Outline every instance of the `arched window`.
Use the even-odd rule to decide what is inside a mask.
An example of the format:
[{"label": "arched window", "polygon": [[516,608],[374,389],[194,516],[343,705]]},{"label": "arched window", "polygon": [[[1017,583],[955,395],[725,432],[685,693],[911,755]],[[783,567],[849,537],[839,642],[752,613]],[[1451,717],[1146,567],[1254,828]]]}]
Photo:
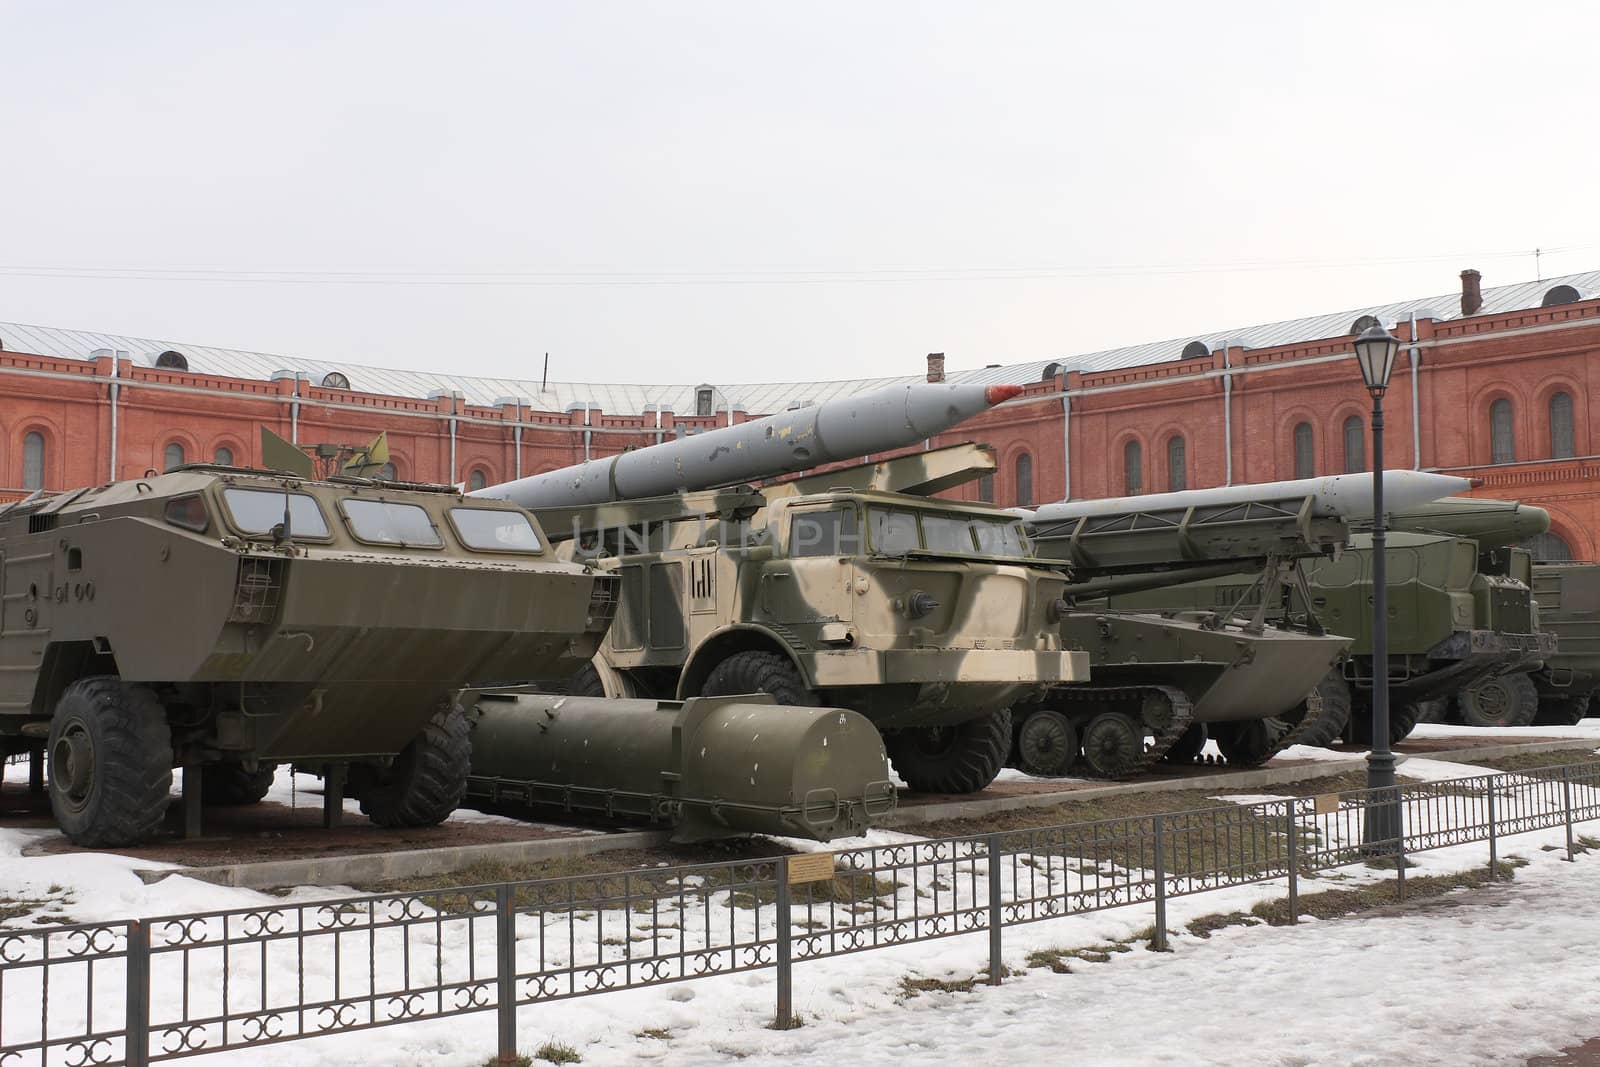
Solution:
[{"label": "arched window", "polygon": [[30,490],[42,489],[44,477],[45,442],[43,435],[38,432],[30,432],[24,437],[23,458],[23,488]]},{"label": "arched window", "polygon": [[382,480],[389,481],[393,481],[397,479],[397,470],[396,466],[392,461],[384,464],[380,470],[378,477]]},{"label": "arched window", "polygon": [[1022,507],[1032,506],[1033,500],[1033,486],[1031,453],[1023,452],[1017,456],[1015,463],[1016,487],[1016,505]]},{"label": "arched window", "polygon": [[217,465],[228,466],[234,466],[234,457],[230,448],[224,446],[219,447],[215,450],[214,461]]},{"label": "arched window", "polygon": [[1363,421],[1360,416],[1352,415],[1344,420],[1342,428],[1344,455],[1344,473],[1362,473],[1367,469],[1364,454],[1364,444],[1365,438]]},{"label": "arched window", "polygon": [[1551,458],[1570,458],[1576,455],[1573,416],[1573,402],[1571,394],[1563,390],[1552,395],[1549,402],[1549,409],[1551,448]]},{"label": "arched window", "polygon": [[485,472],[481,469],[474,469],[470,472],[468,483],[469,491],[477,491],[485,488],[487,483]]},{"label": "arched window", "polygon": [[1573,555],[1570,545],[1557,534],[1546,532],[1527,539],[1521,543],[1521,547],[1528,549],[1536,562],[1565,562],[1572,561]]},{"label": "arched window", "polygon": [[1184,438],[1180,435],[1174,435],[1167,442],[1168,490],[1177,491],[1186,489],[1186,448]]},{"label": "arched window", "polygon": [[978,497],[981,502],[994,504],[995,494],[995,476],[991,473],[980,476],[978,484]]},{"label": "arched window", "polygon": [[1514,436],[1514,416],[1511,401],[1505,398],[1499,398],[1490,405],[1491,454],[1491,463],[1497,464],[1515,462]]},{"label": "arched window", "polygon": [[1313,447],[1313,431],[1309,422],[1300,422],[1293,428],[1294,478],[1307,478],[1315,476],[1315,463]]},{"label": "arched window", "polygon": [[185,452],[182,443],[174,441],[166,446],[164,452],[164,469],[169,471],[185,463]]},{"label": "arched window", "polygon": [[1124,448],[1125,490],[1125,495],[1136,495],[1143,492],[1142,468],[1142,450],[1140,444],[1137,440],[1129,440]]}]

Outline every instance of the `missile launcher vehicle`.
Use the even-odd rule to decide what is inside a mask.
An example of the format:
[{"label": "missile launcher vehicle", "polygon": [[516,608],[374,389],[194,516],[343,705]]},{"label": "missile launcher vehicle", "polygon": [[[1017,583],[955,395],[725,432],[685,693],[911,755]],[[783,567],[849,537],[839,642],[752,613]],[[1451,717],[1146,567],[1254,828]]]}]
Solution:
[{"label": "missile launcher vehicle", "polygon": [[[1209,736],[1229,764],[1257,766],[1293,743],[1326,744],[1341,735],[1350,714],[1350,696],[1341,682],[1327,677],[1350,645],[1350,639],[1323,631],[1314,617],[1298,626],[1268,615],[1263,605],[1280,602],[1299,577],[1294,560],[1326,558],[1343,545],[1353,518],[1371,510],[1372,476],[1347,476],[1046,505],[1028,514],[1027,528],[1041,554],[1072,566],[1075,609],[1061,618],[1063,645],[1090,652],[1092,685],[1056,688],[1044,702],[1013,710],[1017,731],[1013,762],[1029,773],[1053,777],[1076,767],[1100,777],[1128,777],[1162,759],[1179,763],[1197,756]],[[1200,578],[1238,582],[1243,590],[1228,604],[1170,608],[1158,613],[1110,609],[1124,599],[1159,598],[1157,590]],[[1412,472],[1387,472],[1385,490],[1405,500],[1420,502],[1468,487],[1467,480]],[[1255,609],[1242,617],[1234,608],[1251,599]]]},{"label": "missile launcher vehicle", "polygon": [[346,476],[323,481],[284,472],[190,465],[166,473],[48,496],[37,494],[0,512],[0,739],[5,754],[48,752],[48,792],[57,821],[70,840],[85,846],[126,846],[152,837],[163,822],[174,767],[185,767],[184,798],[194,828],[202,801],[254,802],[266,793],[275,764],[289,762],[328,774],[333,801],[343,780],[373,821],[386,826],[426,825],[445,818],[463,792],[468,772],[467,724],[451,697],[465,685],[565,676],[591,658],[616,609],[616,577],[583,564],[556,560],[527,511],[495,501],[466,499],[449,488],[402,485]]},{"label": "missile launcher vehicle", "polygon": [[[1535,708],[1533,688],[1526,676],[1555,648],[1552,635],[1540,632],[1528,581],[1526,551],[1508,546],[1549,519],[1541,510],[1505,502],[1449,499],[1392,513],[1388,536],[1389,674],[1392,742],[1405,738],[1420,720],[1451,715],[1471,725],[1518,725],[1531,721]],[[1360,743],[1370,739],[1371,637],[1371,534],[1357,532],[1338,558],[1310,557],[1300,560],[1306,581],[1281,602],[1264,602],[1248,583],[1222,577],[1108,598],[1111,606],[1128,610],[1263,610],[1267,619],[1303,627],[1313,621],[1352,638],[1354,643],[1336,675],[1324,681],[1324,690],[1347,689],[1353,707],[1348,735]],[[1447,529],[1458,522],[1475,537],[1456,536]]]},{"label": "missile launcher vehicle", "polygon": [[1600,686],[1600,564],[1567,562],[1532,564],[1533,593],[1539,609],[1540,627],[1557,636],[1556,650],[1546,656],[1542,667],[1529,675],[1537,689],[1539,708],[1535,723],[1571,726],[1593,712],[1592,699],[1595,689]]},{"label": "missile launcher vehicle", "polygon": [[1032,561],[1018,521],[984,506],[920,499],[850,485],[848,475],[823,474],[764,492],[705,490],[913,445],[1019,393],[1019,386],[912,385],[831,401],[479,491],[538,509],[575,558],[594,558],[621,578],[621,608],[592,674],[575,692],[671,700],[765,692],[784,705],[834,705],[862,713],[882,731],[889,756],[904,781],[922,792],[967,793],[984,788],[1000,770],[1011,745],[1009,706],[1056,683],[1085,678],[1085,656],[1063,652],[1050,624],[1064,601],[1065,574]]}]

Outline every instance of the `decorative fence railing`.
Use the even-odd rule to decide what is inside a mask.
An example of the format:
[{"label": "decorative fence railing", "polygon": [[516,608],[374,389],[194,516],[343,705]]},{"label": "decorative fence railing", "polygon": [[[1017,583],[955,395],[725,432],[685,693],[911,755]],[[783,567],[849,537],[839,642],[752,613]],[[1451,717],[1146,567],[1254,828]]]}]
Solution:
[{"label": "decorative fence railing", "polygon": [[1154,906],[1156,948],[1165,947],[1167,900],[1226,887],[1286,878],[1292,914],[1300,876],[1380,858],[1393,862],[1403,892],[1406,853],[1487,840],[1492,875],[1500,837],[1565,825],[1569,859],[1576,849],[1573,823],[1600,818],[1600,762],[1375,790],[1246,804],[805,855],[302,903],[94,924],[0,931],[0,1067],[58,1064],[143,1064],[318,1035],[482,1012],[496,1012],[501,1063],[515,1059],[517,1006],[762,968],[775,969],[778,1026],[790,1019],[792,964],[801,961],[987,930],[990,983],[1000,984],[1003,927],[1140,903]]}]

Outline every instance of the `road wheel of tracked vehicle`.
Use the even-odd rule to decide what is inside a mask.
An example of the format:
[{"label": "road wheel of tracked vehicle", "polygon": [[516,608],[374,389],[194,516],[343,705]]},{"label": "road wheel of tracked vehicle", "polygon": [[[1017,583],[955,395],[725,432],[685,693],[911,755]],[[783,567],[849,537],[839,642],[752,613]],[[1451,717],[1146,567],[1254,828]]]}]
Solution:
[{"label": "road wheel of tracked vehicle", "polygon": [[1290,725],[1281,718],[1271,717],[1260,719],[1214,725],[1213,735],[1227,764],[1252,767],[1261,765],[1270,759]]},{"label": "road wheel of tracked vehicle", "polygon": [[264,798],[272,786],[276,770],[276,764],[261,764],[255,772],[247,771],[240,765],[231,763],[206,765],[202,771],[202,798],[206,805],[240,806],[258,803]]},{"label": "road wheel of tracked vehicle", "polygon": [[779,704],[797,706],[816,706],[820,704],[818,697],[806,684],[798,670],[788,658],[778,653],[755,651],[748,651],[734,654],[720,663],[710,672],[701,688],[701,695],[719,696],[758,693],[771,694]]},{"label": "road wheel of tracked vehicle", "polygon": [[380,769],[362,765],[350,768],[349,792],[360,797],[361,811],[379,826],[392,828],[434,825],[444,820],[457,806],[465,792],[471,753],[468,724],[464,713],[456,707],[437,712],[422,733],[406,747],[388,768]]},{"label": "road wheel of tracked vehicle", "polygon": [[1163,762],[1175,764],[1190,764],[1204,749],[1209,738],[1209,733],[1205,723],[1192,723],[1167,750],[1162,757]]},{"label": "road wheel of tracked vehicle", "polygon": [[48,739],[49,794],[57,823],[72,843],[87,847],[119,847],[140,843],[155,835],[163,822],[172,781],[171,735],[165,711],[153,692],[109,675],[79,680],[66,688],[56,705]]},{"label": "road wheel of tracked vehicle", "polygon": [[[1315,691],[1322,699],[1322,715],[1296,740],[1298,744],[1326,747],[1338,741],[1343,735],[1352,715],[1352,696],[1349,686],[1341,675],[1331,671],[1318,684]],[[1309,709],[1305,701],[1283,716],[1292,724],[1298,724]]]},{"label": "road wheel of tracked vehicle", "polygon": [[1144,747],[1144,732],[1142,726],[1129,716],[1114,712],[1107,712],[1092,718],[1083,730],[1083,755],[1086,764],[1096,776],[1111,779],[1123,777],[1139,764],[1143,757]]},{"label": "road wheel of tracked vehicle", "polygon": [[1538,712],[1538,695],[1534,682],[1524,673],[1512,673],[1491,678],[1457,694],[1457,710],[1464,725],[1482,727],[1515,727],[1531,724]]},{"label": "road wheel of tracked vehicle", "polygon": [[1078,744],[1077,733],[1069,719],[1061,713],[1052,709],[1038,709],[1025,714],[1017,730],[1016,741],[1017,764],[1025,773],[1042,777],[1056,777],[1066,775],[1078,756]]},{"label": "road wheel of tracked vehicle", "polygon": [[1011,715],[1008,708],[954,725],[897,730],[885,735],[886,750],[896,772],[915,791],[932,793],[965,794],[981,791],[992,782],[1003,766],[1012,741]]},{"label": "road wheel of tracked vehicle", "polygon": [[1539,711],[1534,721],[1541,725],[1575,725],[1588,715],[1592,694],[1586,692],[1574,695],[1570,694],[1541,698]]}]

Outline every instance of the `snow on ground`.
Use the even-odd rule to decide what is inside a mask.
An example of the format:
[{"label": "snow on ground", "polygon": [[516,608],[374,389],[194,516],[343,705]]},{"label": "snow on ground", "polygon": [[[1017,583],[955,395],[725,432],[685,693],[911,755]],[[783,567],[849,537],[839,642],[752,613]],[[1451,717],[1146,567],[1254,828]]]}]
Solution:
[{"label": "snow on ground", "polygon": [[1502,736],[1519,737],[1547,737],[1553,740],[1581,738],[1593,738],[1600,746],[1600,718],[1590,717],[1575,725],[1500,727],[1477,727],[1432,723],[1417,724],[1410,736],[1417,739],[1438,738],[1454,738],[1469,740],[1477,738]]},{"label": "snow on ground", "polygon": [[[1155,1063],[1357,1064],[1382,1062],[1501,1063],[1555,1050],[1600,1033],[1600,1011],[1591,993],[1600,977],[1600,958],[1583,948],[1600,943],[1600,910],[1590,908],[1600,857],[1559,862],[1560,828],[1503,839],[1500,853],[1529,858],[1515,885],[1462,896],[1460,905],[1378,918],[1222,930],[1207,940],[1177,934],[1171,955],[1136,949],[1099,964],[1073,962],[1071,975],[1034,967],[1000,987],[906,997],[900,981],[907,976],[971,979],[987,964],[986,932],[795,964],[795,1006],[807,1024],[797,1031],[771,1032],[775,975],[770,969],[527,1007],[518,1011],[520,1048],[530,1053],[548,1039],[570,1044],[594,1067],[649,1061],[695,1064],[855,1061],[870,1064],[911,1056],[977,1064],[1042,1062],[1068,1057],[1078,1064]],[[147,886],[130,872],[152,864],[104,854],[21,855],[38,831],[0,830],[0,898],[38,900],[55,921],[91,921],[198,910],[276,907],[346,895],[337,887],[303,887],[284,897],[206,884],[178,876]],[[269,1063],[291,1055],[299,1067],[355,1063],[479,1067],[494,1050],[495,1016],[487,1012],[199,1058],[222,1067]],[[611,911],[565,918],[520,914],[517,925],[523,968],[550,936],[554,964],[598,951],[602,932],[672,938],[672,924],[652,915]],[[1152,922],[1152,905],[1145,903],[1006,928],[1005,962],[1021,970],[1032,950],[1083,947],[1132,938]],[[1286,891],[1280,881],[1172,899],[1168,926],[1176,930],[1199,916],[1243,910]],[[1042,876],[1057,888],[1086,886],[1101,876],[1100,868],[1041,854],[1037,863],[1006,864],[1005,882]],[[417,946],[459,962],[468,950],[492,960],[492,923],[480,922],[475,937],[458,924],[435,938],[422,926]],[[1414,855],[1416,875],[1481,867],[1488,852],[1482,842]],[[8,1033],[37,1010],[37,991],[11,980],[3,989]],[[713,923],[749,936],[754,922],[723,893],[707,895]],[[223,974],[214,954],[195,956],[191,995],[216,999]],[[1302,892],[1390,879],[1389,873],[1356,867],[1302,883]],[[914,835],[876,830],[865,840],[834,842],[830,851],[912,844]],[[239,989],[258,981],[254,952],[237,952],[228,973]],[[327,983],[332,969],[315,948],[307,958],[308,992]],[[1485,774],[1485,768],[1419,760],[1432,777]],[[378,974],[391,979],[406,966],[393,946],[379,953]],[[365,974],[363,951],[343,966]],[[293,988],[292,955],[287,971],[272,980]],[[30,915],[11,920],[11,928],[30,926]],[[170,1017],[175,1003],[155,1006]]]}]

